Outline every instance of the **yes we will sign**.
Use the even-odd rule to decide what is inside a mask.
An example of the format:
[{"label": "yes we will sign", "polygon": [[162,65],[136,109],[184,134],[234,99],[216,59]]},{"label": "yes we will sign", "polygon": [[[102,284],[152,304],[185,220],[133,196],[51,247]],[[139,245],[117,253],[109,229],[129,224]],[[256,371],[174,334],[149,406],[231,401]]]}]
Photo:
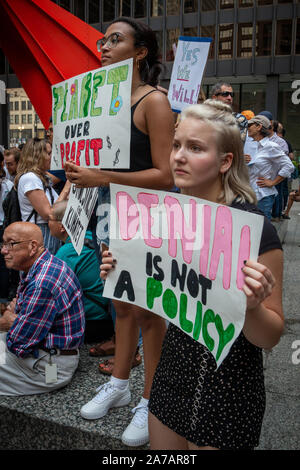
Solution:
[{"label": "yes we will sign", "polygon": [[263,223],[263,217],[200,199],[168,192],[148,190],[111,184],[110,250],[117,261],[115,269],[110,272],[105,284],[104,296],[138,305],[170,321],[195,340],[206,346],[219,366],[229,352],[231,346],[239,334],[244,324],[246,305],[246,299],[243,290],[244,276],[241,269],[245,259],[257,259]]},{"label": "yes we will sign", "polygon": [[213,39],[209,38],[187,37],[181,36],[179,39],[172,71],[171,79],[168,93],[168,97],[172,110],[179,113],[187,106],[197,103],[198,97],[200,90],[202,79],[206,64],[210,45]]}]

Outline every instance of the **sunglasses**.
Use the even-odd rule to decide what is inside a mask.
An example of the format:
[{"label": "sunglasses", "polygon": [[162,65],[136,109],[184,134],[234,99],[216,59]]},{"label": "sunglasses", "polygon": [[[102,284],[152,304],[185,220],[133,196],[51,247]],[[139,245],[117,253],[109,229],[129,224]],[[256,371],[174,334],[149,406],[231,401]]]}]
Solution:
[{"label": "sunglasses", "polygon": [[226,92],[222,92],[216,93],[216,96],[220,96],[221,95],[222,97],[226,97],[230,96],[233,97],[234,95],[234,93],[233,92],[225,91]]}]

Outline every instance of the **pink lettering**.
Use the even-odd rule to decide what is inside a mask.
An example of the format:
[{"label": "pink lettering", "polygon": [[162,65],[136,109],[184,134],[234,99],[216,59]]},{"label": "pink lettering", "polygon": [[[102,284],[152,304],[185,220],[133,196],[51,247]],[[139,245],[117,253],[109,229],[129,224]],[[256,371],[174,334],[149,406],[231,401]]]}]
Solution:
[{"label": "pink lettering", "polygon": [[190,227],[186,225],[182,209],[179,201],[175,198],[171,196],[166,196],[164,200],[166,208],[168,224],[169,236],[168,251],[171,257],[176,257],[177,253],[177,239],[176,235],[178,234],[181,241],[183,258],[186,263],[191,264],[193,253],[193,245],[195,240],[197,216],[197,202],[191,198],[189,206],[189,213]]},{"label": "pink lettering", "polygon": [[230,209],[221,205],[217,209],[216,214],[215,229],[213,245],[211,257],[209,276],[211,280],[215,280],[220,260],[221,253],[223,253],[223,285],[224,289],[230,289],[232,256],[232,215]]},{"label": "pink lettering", "polygon": [[237,288],[241,290],[244,284],[244,275],[241,269],[244,265],[244,260],[248,260],[250,255],[250,247],[251,243],[250,238],[250,227],[246,225],[242,227],[241,233],[238,258],[237,269],[237,278],[236,280]]},{"label": "pink lettering", "polygon": [[122,191],[117,193],[116,198],[116,202],[119,221],[120,229],[120,234],[123,240],[129,240],[133,238],[136,234],[139,227],[139,212],[137,206],[134,201],[128,193]]},{"label": "pink lettering", "polygon": [[209,253],[210,242],[211,220],[211,206],[204,205],[202,215],[202,238],[203,242],[200,253],[199,266],[199,270],[202,275],[206,277],[207,273]]},{"label": "pink lettering", "polygon": [[162,244],[162,239],[154,236],[151,232],[151,228],[153,224],[153,218],[150,214],[151,207],[157,206],[159,199],[156,194],[143,193],[139,193],[137,197],[140,205],[141,215],[142,228],[143,232],[144,240],[147,245],[154,248],[160,248]]}]

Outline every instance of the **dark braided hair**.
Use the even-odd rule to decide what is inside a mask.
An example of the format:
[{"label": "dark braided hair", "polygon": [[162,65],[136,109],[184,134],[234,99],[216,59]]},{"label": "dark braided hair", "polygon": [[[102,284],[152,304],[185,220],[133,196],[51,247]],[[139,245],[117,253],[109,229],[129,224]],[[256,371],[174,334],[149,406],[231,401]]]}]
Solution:
[{"label": "dark braided hair", "polygon": [[112,21],[110,24],[121,22],[125,23],[131,26],[134,31],[134,43],[135,47],[146,47],[148,51],[147,56],[139,62],[139,70],[141,78],[145,84],[148,84],[152,86],[157,86],[159,76],[162,70],[162,65],[158,58],[159,54],[159,48],[155,33],[148,25],[132,18],[124,17],[119,17]]}]

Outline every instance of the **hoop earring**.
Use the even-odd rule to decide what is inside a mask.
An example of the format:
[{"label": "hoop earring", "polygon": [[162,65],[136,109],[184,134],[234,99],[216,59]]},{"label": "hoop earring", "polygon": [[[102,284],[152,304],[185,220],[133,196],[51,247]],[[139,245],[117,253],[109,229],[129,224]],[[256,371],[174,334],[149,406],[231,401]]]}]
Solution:
[{"label": "hoop earring", "polygon": [[136,65],[139,72],[140,69],[140,62],[137,58],[136,60]]}]

